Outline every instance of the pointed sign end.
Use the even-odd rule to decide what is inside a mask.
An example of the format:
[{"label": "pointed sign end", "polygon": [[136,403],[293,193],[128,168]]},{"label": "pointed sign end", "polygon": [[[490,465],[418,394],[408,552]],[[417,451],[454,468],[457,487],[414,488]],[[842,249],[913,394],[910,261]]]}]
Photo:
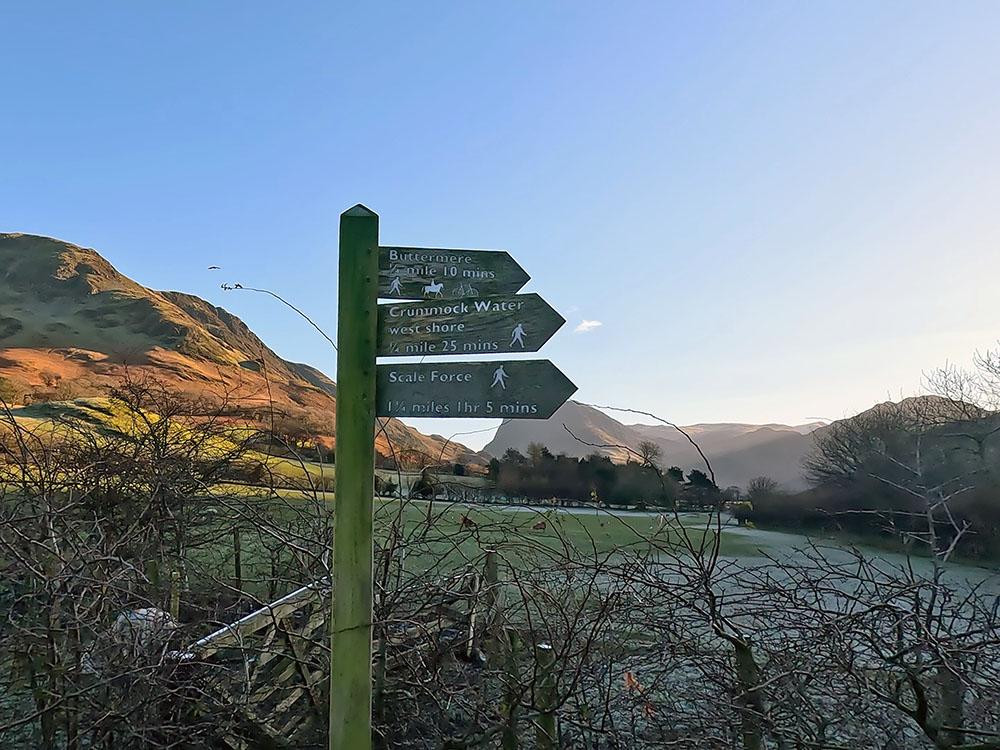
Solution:
[{"label": "pointed sign end", "polygon": [[354,206],[343,213],[342,216],[349,217],[375,217],[378,215],[363,205],[359,203]]}]

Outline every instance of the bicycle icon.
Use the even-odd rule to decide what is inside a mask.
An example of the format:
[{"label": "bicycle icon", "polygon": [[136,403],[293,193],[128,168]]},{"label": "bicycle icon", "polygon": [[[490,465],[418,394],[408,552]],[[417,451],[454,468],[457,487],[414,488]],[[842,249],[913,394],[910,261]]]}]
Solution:
[{"label": "bicycle icon", "polygon": [[479,297],[479,291],[470,284],[466,286],[466,283],[461,283],[454,294],[459,297]]}]

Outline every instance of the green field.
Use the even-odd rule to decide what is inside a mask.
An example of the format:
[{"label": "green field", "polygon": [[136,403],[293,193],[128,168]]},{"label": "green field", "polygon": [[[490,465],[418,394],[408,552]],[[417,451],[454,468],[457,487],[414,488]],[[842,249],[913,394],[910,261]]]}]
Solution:
[{"label": "green field", "polygon": [[[421,501],[375,498],[374,529],[377,550],[394,549],[395,559],[405,560],[405,575],[446,574],[470,565],[478,567],[486,551],[495,550],[510,569],[534,570],[566,565],[611,564],[662,554],[667,548],[683,553],[680,528],[672,515],[618,514],[593,510],[570,512],[560,509],[537,509],[507,506]],[[259,501],[276,525],[292,529],[294,524],[312,523],[312,530],[330,525],[334,493],[260,489]],[[273,575],[274,543],[244,527],[242,533],[242,556],[246,590],[265,599],[267,595],[261,586]],[[193,553],[206,569],[221,570],[232,567],[232,531],[219,530],[218,541]],[[721,553],[726,556],[753,555],[756,545],[748,537],[722,530]],[[681,518],[689,538],[698,546],[706,536],[714,538],[715,530],[705,528],[710,521],[707,514],[683,514]],[[230,486],[215,498],[224,503],[226,495],[249,501],[254,495],[246,487]],[[533,528],[542,520],[545,528]],[[463,525],[463,516],[473,521]]]},{"label": "green field", "polygon": [[[376,536],[384,536],[393,523],[407,531],[427,526],[428,510],[431,516],[431,526],[441,534],[449,536],[466,537],[482,546],[501,544],[506,537],[539,541],[551,547],[592,555],[624,555],[648,552],[651,537],[661,546],[679,543],[678,527],[673,516],[666,514],[662,525],[656,516],[598,511],[567,512],[557,509],[544,510],[506,506],[414,501],[380,498],[376,507]],[[685,514],[682,519],[689,536],[697,544],[701,543],[709,517],[705,514]],[[723,554],[737,555],[748,549],[746,540],[722,531]],[[478,524],[475,528],[462,528],[461,522],[463,514]],[[545,530],[531,528],[540,521],[545,521]]]}]

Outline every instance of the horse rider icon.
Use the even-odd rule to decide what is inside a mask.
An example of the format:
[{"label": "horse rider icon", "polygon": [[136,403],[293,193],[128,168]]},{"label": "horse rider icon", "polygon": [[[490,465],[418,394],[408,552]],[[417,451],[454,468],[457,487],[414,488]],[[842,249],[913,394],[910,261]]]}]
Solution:
[{"label": "horse rider icon", "polygon": [[500,385],[501,389],[506,389],[505,381],[508,376],[501,364],[494,372],[494,378],[490,388]]},{"label": "horse rider icon", "polygon": [[518,323],[512,331],[511,347],[513,347],[515,343],[519,344],[522,349],[526,346],[523,339],[525,332],[522,324]]},{"label": "horse rider icon", "polygon": [[392,295],[401,294],[401,283],[400,279],[397,275],[393,280],[390,286],[389,291],[390,296]]}]

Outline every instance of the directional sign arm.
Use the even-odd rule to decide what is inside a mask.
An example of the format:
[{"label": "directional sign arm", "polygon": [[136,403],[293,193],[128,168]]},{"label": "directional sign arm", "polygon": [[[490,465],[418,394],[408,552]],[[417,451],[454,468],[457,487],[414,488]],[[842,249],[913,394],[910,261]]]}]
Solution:
[{"label": "directional sign arm", "polygon": [[523,295],[482,297],[462,300],[432,300],[417,302],[381,304],[378,310],[379,335],[378,352],[380,356],[447,355],[522,352],[535,352],[565,323],[565,319],[538,295],[533,293]]},{"label": "directional sign arm", "polygon": [[376,408],[378,416],[395,417],[413,417],[546,419],[577,390],[576,386],[548,360],[532,360],[510,361],[497,360],[485,362],[385,365],[378,365],[376,377]]},{"label": "directional sign arm", "polygon": [[505,251],[465,250],[383,246],[379,248],[379,296],[388,299],[450,299],[502,294],[515,294],[531,279],[521,266]]}]

